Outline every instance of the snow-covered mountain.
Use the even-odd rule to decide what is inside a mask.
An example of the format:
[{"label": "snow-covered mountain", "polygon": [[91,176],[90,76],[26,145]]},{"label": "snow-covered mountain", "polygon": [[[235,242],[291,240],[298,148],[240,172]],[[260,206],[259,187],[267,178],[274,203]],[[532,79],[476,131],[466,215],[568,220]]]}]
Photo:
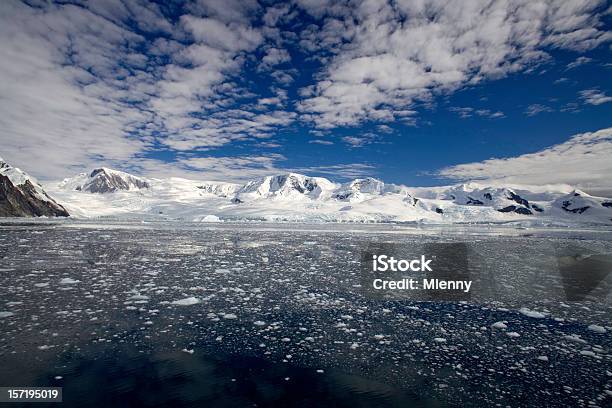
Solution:
[{"label": "snow-covered mountain", "polygon": [[277,175],[264,177],[259,179],[248,182],[237,191],[234,202],[244,202],[261,199],[300,199],[307,198],[316,200],[321,198],[328,197],[330,192],[334,190],[337,186],[329,180],[319,177],[309,177],[299,174],[291,173]]},{"label": "snow-covered mountain", "polygon": [[467,184],[463,184],[451,188],[446,192],[444,198],[449,199],[459,205],[484,206],[491,207],[500,212],[507,213],[513,212],[518,214],[527,215],[531,215],[535,212],[543,212],[543,210],[538,204],[531,202],[510,188],[504,187],[483,187]]},{"label": "snow-covered mountain", "polygon": [[612,205],[612,199],[603,198],[591,196],[579,190],[575,190],[570,193],[560,197],[553,201],[552,206],[553,210],[567,214],[581,215],[595,219],[603,219],[607,218],[611,219]]},{"label": "snow-covered mountain", "polygon": [[150,187],[149,182],[142,178],[124,172],[102,167],[95,169],[90,173],[82,173],[72,178],[65,179],[62,183],[63,188],[94,193],[105,193],[123,190],[138,190]]},{"label": "snow-covered mountain", "polygon": [[339,190],[334,193],[333,197],[338,200],[353,202],[360,202],[372,197],[387,194],[402,194],[409,195],[405,187],[392,184],[386,184],[382,181],[374,178],[368,177],[369,178],[357,179],[342,185]]},{"label": "snow-covered mountain", "polygon": [[0,158],[0,216],[5,217],[59,216],[69,216],[68,212],[48,195],[37,180],[18,168],[13,167]]},{"label": "snow-covered mountain", "polygon": [[475,183],[426,188],[413,188],[388,183],[372,178],[357,179],[342,185],[321,177],[311,177],[294,173],[281,174],[264,177],[241,184],[173,178],[164,179],[144,178],[109,169],[104,169],[70,178],[48,188],[66,207],[74,215],[80,217],[112,217],[177,219],[190,221],[231,220],[278,220],[305,222],[411,222],[438,223],[524,223],[534,225],[568,225],[591,223],[612,225],[612,200],[588,195],[565,185],[549,186],[486,185]]}]

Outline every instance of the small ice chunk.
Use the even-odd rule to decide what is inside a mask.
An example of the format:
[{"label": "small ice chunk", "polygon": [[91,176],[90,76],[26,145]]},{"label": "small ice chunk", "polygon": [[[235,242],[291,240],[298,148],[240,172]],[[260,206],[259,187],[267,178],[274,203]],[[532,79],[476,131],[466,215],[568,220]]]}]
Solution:
[{"label": "small ice chunk", "polygon": [[545,315],[539,312],[532,310],[523,307],[518,311],[522,314],[528,317],[535,318],[543,318],[546,316]]},{"label": "small ice chunk", "polygon": [[0,311],[0,318],[4,318],[9,317],[14,315],[14,313],[13,312],[5,311]]},{"label": "small ice chunk", "polygon": [[182,299],[171,302],[174,305],[183,306],[187,306],[194,305],[200,303],[200,300],[195,297],[189,297]]},{"label": "small ice chunk", "polygon": [[566,335],[563,337],[567,340],[579,343],[583,343],[586,344],[587,342],[578,335],[577,334],[574,334],[570,335]]},{"label": "small ice chunk", "polygon": [[594,324],[588,326],[588,329],[597,333],[603,334],[607,332],[607,330],[602,326]]},{"label": "small ice chunk", "polygon": [[237,315],[232,313],[227,313],[223,315],[223,318],[228,319],[237,319]]},{"label": "small ice chunk", "polygon": [[437,337],[433,339],[435,340],[434,341],[438,343],[445,343],[446,341],[446,339],[445,338]]},{"label": "small ice chunk", "polygon": [[541,355],[537,357],[538,360],[545,361],[545,362],[549,361],[548,357],[543,355]]},{"label": "small ice chunk", "polygon": [[70,278],[62,278],[59,283],[63,285],[68,284],[75,284],[81,281]]},{"label": "small ice chunk", "polygon": [[507,335],[507,336],[515,338],[518,337],[520,337],[520,334],[516,332],[510,332],[506,333]]},{"label": "small ice chunk", "polygon": [[144,295],[140,294],[136,294],[132,296],[128,299],[137,300],[145,300],[149,299],[149,296]]},{"label": "small ice chunk", "polygon": [[259,326],[263,326],[267,324],[263,321],[257,320],[259,321],[255,321],[254,324],[254,325]]},{"label": "small ice chunk", "polygon": [[187,349],[185,348],[181,350],[182,352],[190,354],[194,354],[194,350],[192,349]]},{"label": "small ice chunk", "polygon": [[504,323],[505,322],[499,321],[492,324],[491,327],[495,329],[506,329],[507,327],[508,326]]}]

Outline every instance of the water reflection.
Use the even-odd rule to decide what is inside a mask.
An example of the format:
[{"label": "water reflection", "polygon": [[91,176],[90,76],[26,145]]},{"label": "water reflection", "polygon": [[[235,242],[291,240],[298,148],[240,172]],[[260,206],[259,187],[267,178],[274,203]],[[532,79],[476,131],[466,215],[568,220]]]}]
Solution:
[{"label": "water reflection", "polygon": [[414,394],[384,383],[356,375],[348,374],[336,369],[319,372],[312,368],[302,368],[287,364],[274,363],[260,358],[235,355],[209,355],[197,351],[193,354],[175,351],[150,354],[128,349],[115,350],[91,350],[93,358],[70,355],[60,356],[56,364],[30,365],[27,371],[36,378],[35,384],[39,386],[62,386],[64,398],[62,406],[75,407],[131,407],[136,406],[159,407],[163,406],[182,407],[204,406],[209,407],[306,407],[323,406],[346,407],[387,406],[396,407],[438,407],[446,405],[431,399],[423,399]]}]

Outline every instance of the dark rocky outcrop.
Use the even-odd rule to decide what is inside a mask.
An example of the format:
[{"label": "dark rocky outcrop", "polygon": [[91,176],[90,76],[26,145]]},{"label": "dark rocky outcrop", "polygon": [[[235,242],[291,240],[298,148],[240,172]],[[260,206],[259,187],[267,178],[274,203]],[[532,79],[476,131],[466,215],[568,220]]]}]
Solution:
[{"label": "dark rocky outcrop", "polygon": [[517,207],[513,205],[512,205],[496,210],[503,213],[513,212],[515,211]]},{"label": "dark rocky outcrop", "polygon": [[523,207],[519,207],[514,210],[515,214],[516,213],[524,215],[532,215],[533,213],[530,209]]},{"label": "dark rocky outcrop", "polygon": [[529,204],[528,200],[525,199],[521,197],[517,194],[510,190],[508,190],[508,199],[509,199],[519,204],[528,208],[529,208],[530,204]]},{"label": "dark rocky outcrop", "polygon": [[[562,205],[562,209],[567,212],[569,212],[577,214],[581,214],[583,213],[591,207],[587,206],[575,208],[569,208],[572,204],[568,199],[567,201],[563,201]],[[581,195],[577,193],[574,193],[575,198]]]},{"label": "dark rocky outcrop", "polygon": [[520,206],[511,205],[506,207],[496,210],[503,213],[515,212],[514,213],[525,215],[532,215],[533,213],[530,209]]},{"label": "dark rocky outcrop", "polygon": [[0,175],[0,216],[5,217],[22,217],[45,216],[69,216],[68,212],[60,205],[44,193],[43,200],[37,193],[35,186],[28,180],[16,187],[7,176]]},{"label": "dark rocky outcrop", "polygon": [[485,204],[481,201],[477,199],[471,198],[473,197],[468,196],[467,205],[481,205]]}]

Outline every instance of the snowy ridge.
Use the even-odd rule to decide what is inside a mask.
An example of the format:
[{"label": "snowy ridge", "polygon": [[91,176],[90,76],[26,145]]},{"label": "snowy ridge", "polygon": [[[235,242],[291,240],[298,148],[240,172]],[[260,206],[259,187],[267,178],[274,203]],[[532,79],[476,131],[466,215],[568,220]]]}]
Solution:
[{"label": "snowy ridge", "polygon": [[138,190],[150,187],[149,182],[145,179],[123,172],[103,167],[94,170],[90,173],[82,173],[75,177],[66,179],[61,183],[63,188],[81,191],[87,191],[93,193],[106,193],[121,190]]},{"label": "snowy ridge", "polygon": [[51,187],[55,196],[62,200],[73,215],[81,217],[115,217],[176,219],[189,221],[254,220],[309,222],[408,222],[449,224],[454,223],[514,223],[534,225],[567,225],[591,223],[612,225],[612,200],[591,196],[565,185],[552,186],[488,185],[473,183],[427,188],[410,188],[402,185],[388,184],[373,178],[356,179],[342,184],[320,177],[312,177],[295,173],[279,174],[260,178],[243,184],[191,180],[179,178],[147,179],[105,168],[104,176],[112,175],[120,178],[122,182],[113,177],[105,177],[104,181],[113,181],[113,186],[95,184],[96,188],[91,188],[91,180],[101,176],[101,172],[80,175]]},{"label": "snowy ridge", "polygon": [[8,178],[14,186],[22,190],[29,184],[31,186],[30,189],[37,199],[47,202],[55,202],[47,194],[37,179],[18,168],[11,166],[0,157],[0,174]]},{"label": "snowy ridge", "polygon": [[0,174],[6,177],[8,177],[12,184],[17,187],[25,185],[28,181],[34,186],[34,190],[38,198],[45,201],[49,200],[49,198],[44,191],[41,184],[33,177],[28,174],[20,169],[10,165],[6,162],[0,157]]},{"label": "snowy ridge", "polygon": [[52,216],[56,215],[63,216],[68,216],[67,211],[47,194],[40,183],[36,179],[20,169],[12,166],[0,158],[0,176],[6,177],[1,181],[0,194],[0,215],[5,216]]},{"label": "snowy ridge", "polygon": [[564,213],[566,214],[583,215],[592,219],[610,217],[610,212],[612,212],[612,199],[603,198],[591,196],[579,190],[575,190],[570,193],[560,197],[553,201],[552,205],[552,209],[555,213],[560,214]]},{"label": "snowy ridge", "polygon": [[336,185],[327,179],[318,177],[309,177],[299,174],[291,173],[269,176],[246,183],[237,193],[236,199],[242,202],[249,200],[264,198],[293,199],[309,198],[314,199],[322,198],[337,187]]}]

